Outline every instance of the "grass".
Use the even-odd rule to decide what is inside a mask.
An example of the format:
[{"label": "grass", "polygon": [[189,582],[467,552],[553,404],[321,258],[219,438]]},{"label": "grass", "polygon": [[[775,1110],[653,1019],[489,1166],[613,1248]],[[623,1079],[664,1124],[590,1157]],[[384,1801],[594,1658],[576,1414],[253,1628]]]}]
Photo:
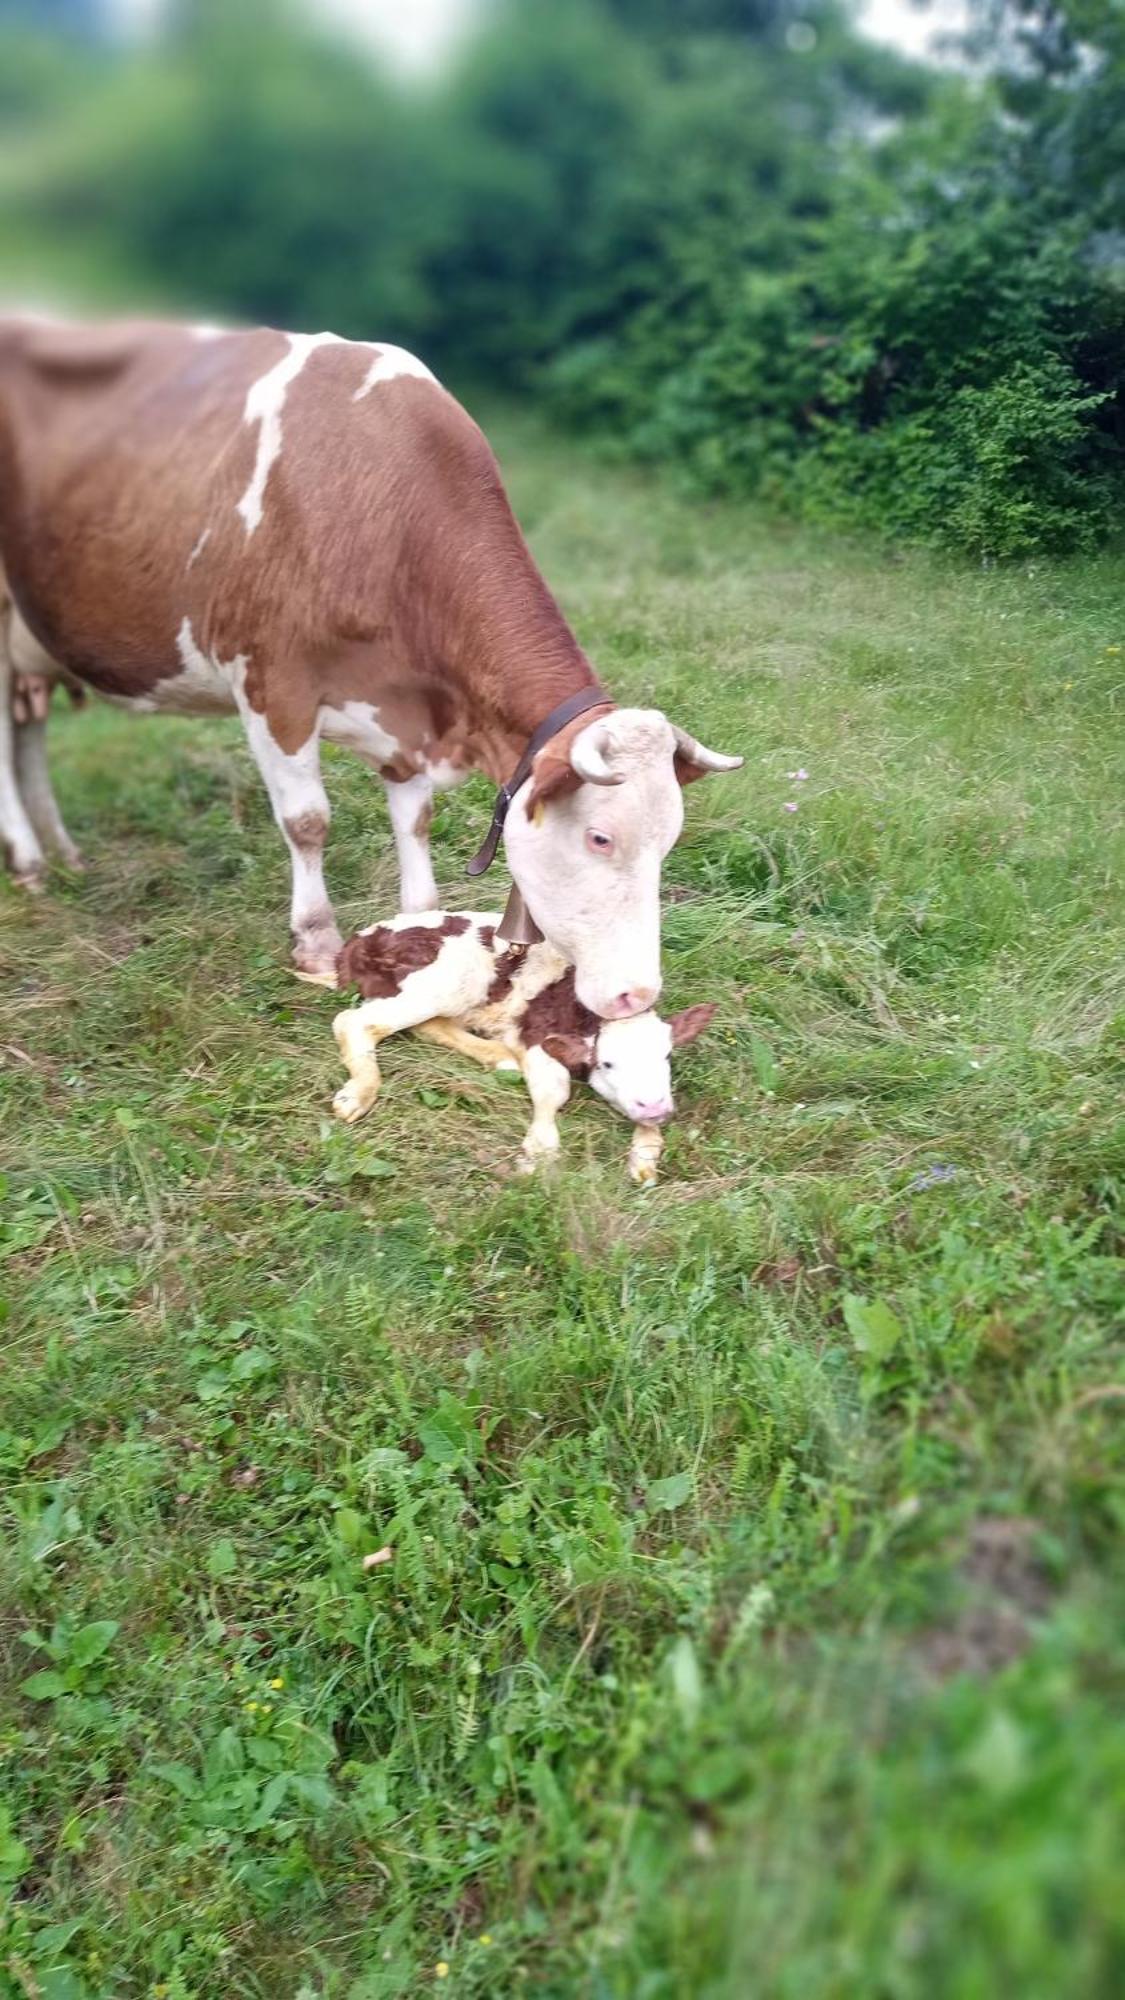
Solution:
[{"label": "grass", "polygon": [[[415,1995],[966,1999],[1116,1993],[1123,1963],[1122,1369],[1125,1010],[1121,814],[1125,661],[1120,562],[969,575],[794,533],[739,510],[697,506],[506,418],[495,426],[517,503],[545,568],[618,697],[656,702],[748,768],[690,791],[686,833],[667,868],[667,1000],[720,1002],[718,1023],[679,1066],[680,1115],[657,1190],[638,1196],[623,1177],[627,1130],[587,1095],[566,1113],[564,1165],[553,1183],[512,1179],[523,1101],[497,1080],[425,1045],[393,1044],[377,1113],[354,1131],[332,1126],[332,999],[284,970],[284,857],[238,732],[219,724],[140,723],[99,709],[56,719],[57,786],[94,866],[34,904],[1,892],[6,1277],[0,1875],[12,1890],[0,1986],[42,2000]],[[383,805],[362,767],[334,758],[331,878],[349,920],[395,906]],[[488,797],[480,782],[439,805],[438,873],[460,903]]]}]

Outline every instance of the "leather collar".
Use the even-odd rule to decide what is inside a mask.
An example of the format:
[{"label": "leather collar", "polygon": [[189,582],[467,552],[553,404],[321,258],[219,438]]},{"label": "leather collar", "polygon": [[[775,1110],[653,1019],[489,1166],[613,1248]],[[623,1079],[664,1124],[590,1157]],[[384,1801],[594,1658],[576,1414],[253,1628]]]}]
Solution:
[{"label": "leather collar", "polygon": [[553,709],[534,731],[512,775],[496,794],[491,822],[481,847],[465,869],[469,876],[478,877],[488,869],[495,857],[508,812],[515,795],[530,776],[535,757],[555,735],[578,716],[595,707],[612,707],[612,703],[604,691],[595,685],[581,690]]}]

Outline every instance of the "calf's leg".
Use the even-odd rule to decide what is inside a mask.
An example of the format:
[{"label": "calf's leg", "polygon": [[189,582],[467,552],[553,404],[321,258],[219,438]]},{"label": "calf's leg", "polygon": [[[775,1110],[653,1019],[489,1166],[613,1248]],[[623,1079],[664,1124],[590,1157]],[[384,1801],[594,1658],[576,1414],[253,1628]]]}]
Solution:
[{"label": "calf's leg", "polygon": [[266,717],[253,709],[244,697],[237,700],[247,739],[269,794],[274,816],[289,849],[292,869],[290,924],[293,935],[293,963],[298,970],[315,975],[333,973],[342,941],[324,883],[323,858],[330,821],[330,806],[320,773],[319,739],[315,728],[307,741],[294,753],[284,752],[272,736]]},{"label": "calf's leg", "polygon": [[427,775],[419,774],[404,781],[384,780],[400,871],[400,909],[406,913],[438,908],[438,894],[430,858],[429,833],[434,787]]},{"label": "calf's leg", "polygon": [[441,1017],[418,1024],[415,1031],[419,1036],[470,1058],[486,1068],[520,1070],[520,1063],[512,1049],[502,1042],[479,1036],[461,1028],[455,1021]]},{"label": "calf's leg", "polygon": [[569,1071],[537,1045],[525,1050],[522,1068],[533,1106],[533,1118],[521,1146],[520,1171],[530,1173],[542,1162],[552,1160],[559,1151],[560,1143],[556,1120],[558,1111],[566,1104],[570,1094],[571,1078]]}]

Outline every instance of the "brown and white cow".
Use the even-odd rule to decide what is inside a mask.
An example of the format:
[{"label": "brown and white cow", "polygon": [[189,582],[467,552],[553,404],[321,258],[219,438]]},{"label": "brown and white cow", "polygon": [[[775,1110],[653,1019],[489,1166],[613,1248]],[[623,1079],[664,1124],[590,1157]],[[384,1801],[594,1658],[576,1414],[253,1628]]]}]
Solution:
[{"label": "brown and white cow", "polygon": [[[341,944],[322,871],[330,808],[319,770],[321,740],[350,746],[384,778],[400,865],[403,909],[421,911],[437,903],[427,832],[433,792],[477,768],[505,781],[537,726],[563,701],[599,683],[529,554],[483,434],[422,363],[400,349],[313,335],[134,322],[82,327],[0,318],[0,677],[27,690],[58,672],[138,711],[239,713],[291,857],[294,960],[306,972],[330,969]],[[661,862],[682,828],[682,784],[741,762],[706,750],[656,711],[614,707],[608,696],[543,747],[504,827],[509,867],[539,928],[574,966],[581,1000],[606,1019],[647,1009],[660,989],[658,892]],[[13,724],[9,685],[0,688],[0,831],[17,875],[35,877],[45,844],[69,849],[47,780],[40,716]]]},{"label": "brown and white cow", "polygon": [[663,1142],[662,1129],[674,1113],[670,1069],[671,1050],[694,1040],[712,1020],[714,1004],[696,1004],[667,1021],[651,1010],[607,1022],[588,1010],[576,995],[574,971],[548,941],[512,948],[497,933],[498,913],[403,914],[366,927],[349,938],[338,957],[335,984],[359,991],[359,1004],[336,1015],[333,1032],[349,1078],[333,1099],[336,1116],[351,1124],[371,1110],[382,1084],[376,1049],[389,1036],[410,1030],[494,1069],[520,1069],[532,1100],[533,1118],[522,1144],[518,1166],[529,1172],[559,1151],[557,1116],[569,1098],[573,1078],[582,1079],[636,1127],[628,1159],[630,1176],[641,1185],[655,1180]]}]

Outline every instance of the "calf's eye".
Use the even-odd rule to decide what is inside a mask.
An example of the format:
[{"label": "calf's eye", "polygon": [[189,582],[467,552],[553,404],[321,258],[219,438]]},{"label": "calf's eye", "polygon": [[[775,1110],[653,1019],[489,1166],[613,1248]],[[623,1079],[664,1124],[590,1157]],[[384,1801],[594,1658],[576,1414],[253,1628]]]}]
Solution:
[{"label": "calf's eye", "polygon": [[591,851],[607,854],[613,851],[614,843],[613,835],[598,829],[591,828],[586,831],[586,844]]}]

